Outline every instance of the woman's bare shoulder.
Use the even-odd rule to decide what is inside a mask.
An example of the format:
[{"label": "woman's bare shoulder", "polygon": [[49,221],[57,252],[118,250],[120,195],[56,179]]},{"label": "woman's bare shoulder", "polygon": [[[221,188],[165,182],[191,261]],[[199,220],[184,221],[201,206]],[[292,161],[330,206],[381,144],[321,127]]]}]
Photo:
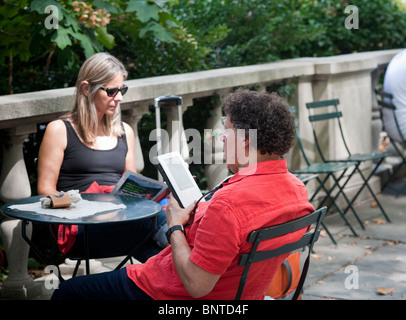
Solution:
[{"label": "woman's bare shoulder", "polygon": [[61,133],[66,132],[66,127],[63,120],[59,119],[52,121],[51,122],[47,124],[46,130],[53,133]]},{"label": "woman's bare shoulder", "polygon": [[58,119],[48,123],[45,131],[44,138],[45,140],[54,141],[65,141],[66,139],[66,127],[63,121],[63,120]]},{"label": "woman's bare shoulder", "polygon": [[134,132],[131,126],[128,124],[124,122],[122,122],[122,123],[124,127],[124,129],[127,135],[129,134],[134,135]]}]

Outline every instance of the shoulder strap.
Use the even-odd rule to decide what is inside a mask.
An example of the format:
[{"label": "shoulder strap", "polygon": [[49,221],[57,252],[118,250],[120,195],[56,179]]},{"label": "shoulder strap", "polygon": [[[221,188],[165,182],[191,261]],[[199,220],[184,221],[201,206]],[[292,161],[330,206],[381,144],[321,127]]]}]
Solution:
[{"label": "shoulder strap", "polygon": [[126,133],[125,128],[123,122],[121,122],[121,126],[123,130],[124,133],[120,136],[119,135],[118,139],[122,138],[126,145],[127,145]]},{"label": "shoulder strap", "polygon": [[62,120],[65,125],[67,132],[67,136],[74,134],[74,135],[78,136],[73,126],[70,121],[66,120]]},{"label": "shoulder strap", "polygon": [[62,120],[65,125],[66,129],[67,147],[67,149],[72,142],[73,144],[76,138],[78,140],[76,141],[80,141],[79,137],[77,134],[70,121],[66,120]]}]

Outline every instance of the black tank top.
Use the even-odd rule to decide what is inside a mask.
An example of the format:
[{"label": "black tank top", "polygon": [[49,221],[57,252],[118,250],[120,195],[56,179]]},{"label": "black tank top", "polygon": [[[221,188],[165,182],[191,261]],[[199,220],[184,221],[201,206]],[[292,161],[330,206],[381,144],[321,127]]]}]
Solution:
[{"label": "black tank top", "polygon": [[125,169],[125,160],[128,149],[127,142],[125,134],[119,137],[115,148],[108,150],[96,150],[88,147],[81,141],[76,132],[69,121],[64,121],[67,131],[67,146],[64,153],[64,157],[61,168],[57,184],[57,190],[65,192],[74,189],[79,189],[80,193],[84,191],[95,181],[100,185],[115,185],[121,177]]}]

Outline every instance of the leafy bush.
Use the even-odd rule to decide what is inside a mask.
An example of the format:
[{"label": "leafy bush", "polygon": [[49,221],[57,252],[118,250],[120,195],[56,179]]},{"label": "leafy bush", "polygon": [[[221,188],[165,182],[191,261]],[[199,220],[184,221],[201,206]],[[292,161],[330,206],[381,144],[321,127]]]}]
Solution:
[{"label": "leafy bush", "polygon": [[[16,1],[2,1],[3,5],[0,9],[0,67],[2,80],[0,87],[0,94],[12,93],[73,86],[80,66],[86,58],[97,52],[115,49],[126,63],[131,63],[133,59],[132,55],[126,55],[126,50],[120,51],[119,49],[127,48],[127,43],[133,45],[139,40],[152,38],[155,42],[166,43],[175,42],[181,30],[180,25],[168,12],[164,5],[166,1],[159,0],[153,1],[108,1],[94,0],[91,4],[81,1],[65,0],[61,1],[49,0],[20,0]],[[148,51],[143,47],[138,47],[136,51],[143,52],[146,57],[152,54]]]},{"label": "leafy bush", "polygon": [[[0,94],[15,93],[73,86],[79,69],[85,58],[99,51],[110,51],[124,62],[129,71],[129,78],[141,78],[169,74],[174,74],[216,68],[253,64],[306,56],[325,56],[355,52],[406,47],[404,32],[406,25],[404,6],[399,8],[396,0],[333,0],[165,0],[125,0],[109,1],[95,0],[90,2],[66,0],[21,0],[15,1],[3,0],[0,9]],[[344,10],[349,4],[357,6],[359,13],[359,29],[348,29],[343,25],[348,15]],[[51,12],[44,9],[50,4],[58,9],[58,29],[45,28],[46,20],[53,22]]]},{"label": "leafy bush", "polygon": [[[318,21],[319,26],[323,31],[321,35],[313,41],[309,42],[308,47],[302,48],[301,56],[326,56],[358,52],[388,49],[406,47],[406,40],[404,36],[404,31],[406,27],[406,12],[399,8],[396,1],[386,0],[378,0],[374,1],[362,0],[340,1],[325,1],[318,1],[318,5],[310,6],[306,7],[304,14],[307,20]],[[349,15],[344,12],[345,8],[350,4],[356,6],[358,9],[359,29],[347,29],[344,25],[345,20]]]},{"label": "leafy bush", "polygon": [[[404,32],[406,25],[406,12],[399,9],[396,1],[386,0],[369,1],[365,0],[342,1],[320,0],[287,0],[279,1],[257,0],[197,0],[193,1],[185,0],[181,0],[173,6],[172,12],[195,37],[199,45],[206,49],[206,65],[212,68],[254,64],[290,58],[309,56],[327,56],[355,52],[405,47],[406,43]],[[344,24],[349,14],[345,13],[345,8],[350,4],[358,7],[359,29],[347,29]]]},{"label": "leafy bush", "polygon": [[178,4],[174,6],[172,11],[175,15],[191,33],[195,35],[199,45],[207,47],[207,65],[212,68],[254,64],[262,62],[267,62],[287,58],[298,55],[298,50],[302,44],[318,37],[321,32],[314,21],[305,18],[301,11],[304,1],[293,0],[281,1],[224,0],[196,1],[180,0]]}]

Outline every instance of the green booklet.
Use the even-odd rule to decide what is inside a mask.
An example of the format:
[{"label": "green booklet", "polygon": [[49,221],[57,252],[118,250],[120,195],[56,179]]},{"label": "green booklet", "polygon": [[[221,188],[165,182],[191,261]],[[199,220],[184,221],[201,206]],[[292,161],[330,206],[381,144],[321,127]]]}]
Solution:
[{"label": "green booklet", "polygon": [[169,190],[167,184],[147,177],[129,170],[127,170],[121,178],[115,187],[111,192],[111,194],[128,195],[152,200],[156,202],[159,202],[169,194]]}]

